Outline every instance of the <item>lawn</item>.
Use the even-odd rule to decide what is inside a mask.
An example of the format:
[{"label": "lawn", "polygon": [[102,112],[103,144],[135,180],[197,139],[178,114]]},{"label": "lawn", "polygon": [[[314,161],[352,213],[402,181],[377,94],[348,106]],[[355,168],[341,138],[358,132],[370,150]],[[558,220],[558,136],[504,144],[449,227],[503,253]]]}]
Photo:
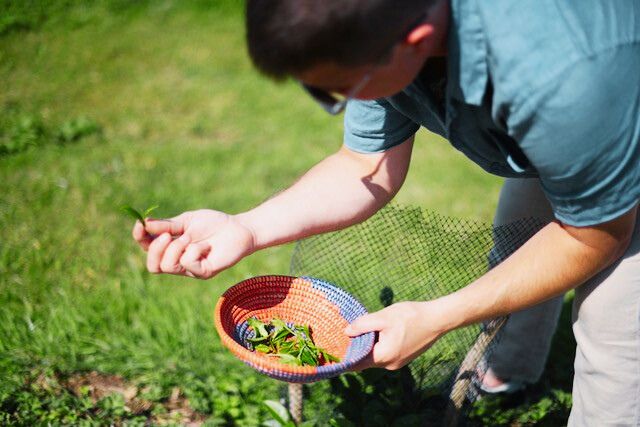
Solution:
[{"label": "lawn", "polygon": [[[287,186],[311,166],[341,146],[342,120],[327,116],[292,83],[274,84],[253,71],[244,49],[242,11],[237,1],[171,0],[148,2],[67,0],[58,2],[0,0],[0,379],[0,424],[104,424],[185,423],[189,418],[213,425],[257,425],[270,418],[261,401],[281,398],[282,386],[248,369],[223,348],[213,328],[212,313],[216,299],[229,286],[252,275],[288,273],[292,244],[256,253],[209,281],[147,274],[143,254],[130,238],[131,221],[118,210],[123,203],[141,207],[158,203],[157,215],[170,216],[186,210],[206,207],[234,213],[246,210]],[[418,136],[410,175],[395,201],[451,216],[489,223],[496,202],[501,180],[487,175],[442,140],[422,131]],[[486,401],[475,411],[477,424],[549,422],[566,417],[571,379],[571,333],[566,319],[543,381],[530,394],[505,401]],[[311,387],[304,415],[312,420],[328,402],[327,383]],[[101,396],[90,380],[97,377],[123,393]]]}]

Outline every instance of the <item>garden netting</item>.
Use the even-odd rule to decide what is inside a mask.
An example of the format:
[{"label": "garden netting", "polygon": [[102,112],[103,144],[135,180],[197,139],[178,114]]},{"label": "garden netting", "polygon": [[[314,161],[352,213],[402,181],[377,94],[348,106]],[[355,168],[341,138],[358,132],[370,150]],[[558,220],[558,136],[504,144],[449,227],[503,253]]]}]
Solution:
[{"label": "garden netting", "polygon": [[[365,222],[340,231],[319,235],[299,241],[292,256],[290,272],[296,276],[312,276],[332,282],[352,294],[372,313],[396,302],[428,300],[452,293],[468,284],[508,257],[544,225],[539,219],[528,218],[500,226],[447,217],[415,207],[389,205]],[[317,421],[343,417],[358,425],[364,422],[361,414],[376,412],[381,425],[392,425],[395,421],[405,425],[436,425],[441,424],[459,368],[466,358],[467,375],[473,375],[480,358],[468,356],[473,346],[486,356],[493,348],[497,339],[489,335],[489,346],[477,345],[487,327],[500,327],[502,318],[483,325],[473,325],[450,332],[405,368],[397,372],[373,369],[331,380],[329,391],[336,398],[315,409],[312,415]],[[458,387],[455,393],[464,393],[469,401],[475,397],[475,387]]]}]

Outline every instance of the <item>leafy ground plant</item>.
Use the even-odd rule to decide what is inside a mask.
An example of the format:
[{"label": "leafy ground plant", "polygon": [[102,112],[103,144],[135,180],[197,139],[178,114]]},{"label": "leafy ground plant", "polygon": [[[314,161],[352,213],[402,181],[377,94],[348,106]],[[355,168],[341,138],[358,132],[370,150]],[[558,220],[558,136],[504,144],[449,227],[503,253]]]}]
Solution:
[{"label": "leafy ground plant", "polygon": [[158,205],[154,205],[148,208],[141,212],[129,205],[123,205],[121,208],[123,212],[124,212],[133,218],[140,221],[146,229],[146,224],[145,219],[149,217],[151,213],[159,207]]},{"label": "leafy ground plant", "polygon": [[[86,116],[80,116],[67,120],[56,126],[49,121],[45,121],[43,113],[24,111],[17,102],[10,102],[4,106],[0,106],[0,157],[20,153],[36,147],[43,147],[49,144],[63,145],[80,141],[93,136],[98,137],[102,136],[102,127],[94,120]],[[0,33],[2,24],[0,22]]]},{"label": "leafy ground plant", "polygon": [[254,350],[265,354],[271,357],[278,357],[282,363],[300,366],[318,366],[327,363],[338,362],[341,360],[323,349],[316,346],[311,338],[311,331],[309,325],[296,325],[290,326],[282,320],[277,318],[272,319],[270,323],[265,323],[255,318],[249,318],[248,322],[250,327],[254,330],[255,336],[247,340],[252,343]]},{"label": "leafy ground plant", "polygon": [[102,131],[101,127],[91,118],[84,116],[80,116],[64,122],[57,128],[56,135],[57,142],[62,144],[67,143],[75,142],[92,135],[99,135]]}]

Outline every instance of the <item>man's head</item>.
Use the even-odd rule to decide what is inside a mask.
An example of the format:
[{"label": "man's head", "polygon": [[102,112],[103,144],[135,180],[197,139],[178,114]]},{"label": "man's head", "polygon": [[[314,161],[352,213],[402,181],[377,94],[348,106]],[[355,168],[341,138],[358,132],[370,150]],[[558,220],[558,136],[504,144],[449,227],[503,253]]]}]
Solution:
[{"label": "man's head", "polygon": [[249,52],[254,64],[265,74],[279,80],[291,76],[312,86],[332,92],[347,94],[361,82],[366,82],[357,93],[357,98],[376,98],[393,94],[401,90],[413,80],[427,57],[436,54],[442,54],[448,16],[447,0],[248,0],[246,13],[247,37]]}]

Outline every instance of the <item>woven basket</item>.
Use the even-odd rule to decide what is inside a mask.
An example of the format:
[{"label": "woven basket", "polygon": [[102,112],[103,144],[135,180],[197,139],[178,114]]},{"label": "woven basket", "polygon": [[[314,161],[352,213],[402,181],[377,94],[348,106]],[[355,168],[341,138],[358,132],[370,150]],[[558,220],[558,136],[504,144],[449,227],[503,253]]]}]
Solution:
[{"label": "woven basket", "polygon": [[[366,309],[353,297],[336,286],[321,280],[309,277],[271,276],[261,276],[245,280],[228,289],[218,301],[215,311],[215,325],[224,345],[238,358],[258,371],[276,379],[288,382],[307,383],[335,376],[347,371],[367,356],[374,344],[374,333],[372,332],[353,338],[346,336],[343,331],[346,326],[357,318],[367,313]],[[310,325],[314,342],[331,354],[340,358],[340,362],[327,364],[320,366],[295,366],[284,364],[272,357],[250,350],[251,346],[247,339],[253,337],[254,333],[248,326],[247,318],[255,317],[262,321],[269,321],[276,317],[295,324]]]}]

